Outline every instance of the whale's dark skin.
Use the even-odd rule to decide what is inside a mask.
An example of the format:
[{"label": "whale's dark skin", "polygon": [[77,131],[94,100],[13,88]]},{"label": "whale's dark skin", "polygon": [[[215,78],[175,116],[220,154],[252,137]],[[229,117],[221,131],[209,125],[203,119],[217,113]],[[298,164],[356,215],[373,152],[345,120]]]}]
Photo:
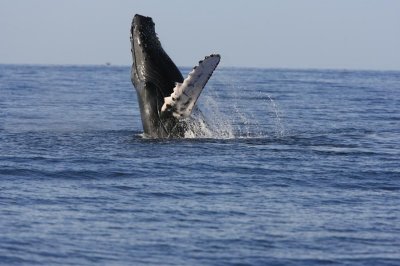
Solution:
[{"label": "whale's dark skin", "polygon": [[155,31],[155,25],[152,20],[152,18],[139,15],[135,15],[132,22],[131,29],[131,48],[133,61],[131,73],[131,79],[137,93],[144,133],[146,137],[157,138],[184,137],[185,127],[185,122],[176,118],[169,112],[160,112],[164,102],[164,97],[170,96],[173,91],[176,82],[182,83],[184,79],[181,73],[162,47]]}]

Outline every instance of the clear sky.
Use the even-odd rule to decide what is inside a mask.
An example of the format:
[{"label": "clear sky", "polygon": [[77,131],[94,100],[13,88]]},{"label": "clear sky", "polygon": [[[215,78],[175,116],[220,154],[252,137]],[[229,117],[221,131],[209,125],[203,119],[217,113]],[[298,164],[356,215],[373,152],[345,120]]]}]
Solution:
[{"label": "clear sky", "polygon": [[109,62],[115,65],[131,65],[129,34],[131,19],[135,13],[153,17],[157,31],[164,48],[178,66],[192,66],[205,55],[215,52],[222,55],[221,66],[233,66],[285,68],[320,68],[400,70],[400,0],[224,0],[28,0],[0,0],[0,63],[55,64],[102,64]]}]

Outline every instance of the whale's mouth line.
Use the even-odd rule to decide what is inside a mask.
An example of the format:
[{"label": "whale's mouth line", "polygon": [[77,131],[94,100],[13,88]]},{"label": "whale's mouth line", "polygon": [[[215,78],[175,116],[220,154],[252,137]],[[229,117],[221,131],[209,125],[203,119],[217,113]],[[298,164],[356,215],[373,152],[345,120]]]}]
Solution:
[{"label": "whale's mouth line", "polygon": [[[133,63],[135,70],[133,74],[132,72],[132,75],[136,75],[139,79],[139,77],[138,73],[140,73],[138,69],[137,59],[136,54],[136,46],[134,36],[135,24],[134,20],[131,26],[131,33],[130,37],[131,45],[131,50],[133,57]],[[132,79],[132,83],[134,80],[135,79]]]}]

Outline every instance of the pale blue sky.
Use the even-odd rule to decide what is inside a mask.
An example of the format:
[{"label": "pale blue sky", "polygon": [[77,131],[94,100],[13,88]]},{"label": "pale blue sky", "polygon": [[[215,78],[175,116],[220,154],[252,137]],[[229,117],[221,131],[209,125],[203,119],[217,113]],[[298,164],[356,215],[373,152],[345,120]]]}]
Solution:
[{"label": "pale blue sky", "polygon": [[153,17],[156,24],[156,28],[164,48],[178,66],[192,66],[205,55],[215,52],[222,55],[221,65],[228,66],[291,68],[387,69],[400,70],[400,0],[245,0],[204,0],[198,1],[180,0],[5,0],[0,0],[0,63],[57,64],[103,64],[108,61],[115,65],[131,65],[129,30],[132,17],[136,13]]}]

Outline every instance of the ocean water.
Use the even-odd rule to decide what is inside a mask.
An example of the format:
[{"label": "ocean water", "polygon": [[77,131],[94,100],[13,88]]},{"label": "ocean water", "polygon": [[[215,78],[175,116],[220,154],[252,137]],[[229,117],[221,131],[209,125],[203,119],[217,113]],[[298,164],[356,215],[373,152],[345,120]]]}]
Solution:
[{"label": "ocean water", "polygon": [[[182,139],[156,140],[143,137],[136,94],[131,84],[129,67],[0,65],[0,265],[322,265],[400,265],[400,71],[307,70],[218,68],[198,100],[208,125]],[[185,74],[191,69],[182,68]]]}]

